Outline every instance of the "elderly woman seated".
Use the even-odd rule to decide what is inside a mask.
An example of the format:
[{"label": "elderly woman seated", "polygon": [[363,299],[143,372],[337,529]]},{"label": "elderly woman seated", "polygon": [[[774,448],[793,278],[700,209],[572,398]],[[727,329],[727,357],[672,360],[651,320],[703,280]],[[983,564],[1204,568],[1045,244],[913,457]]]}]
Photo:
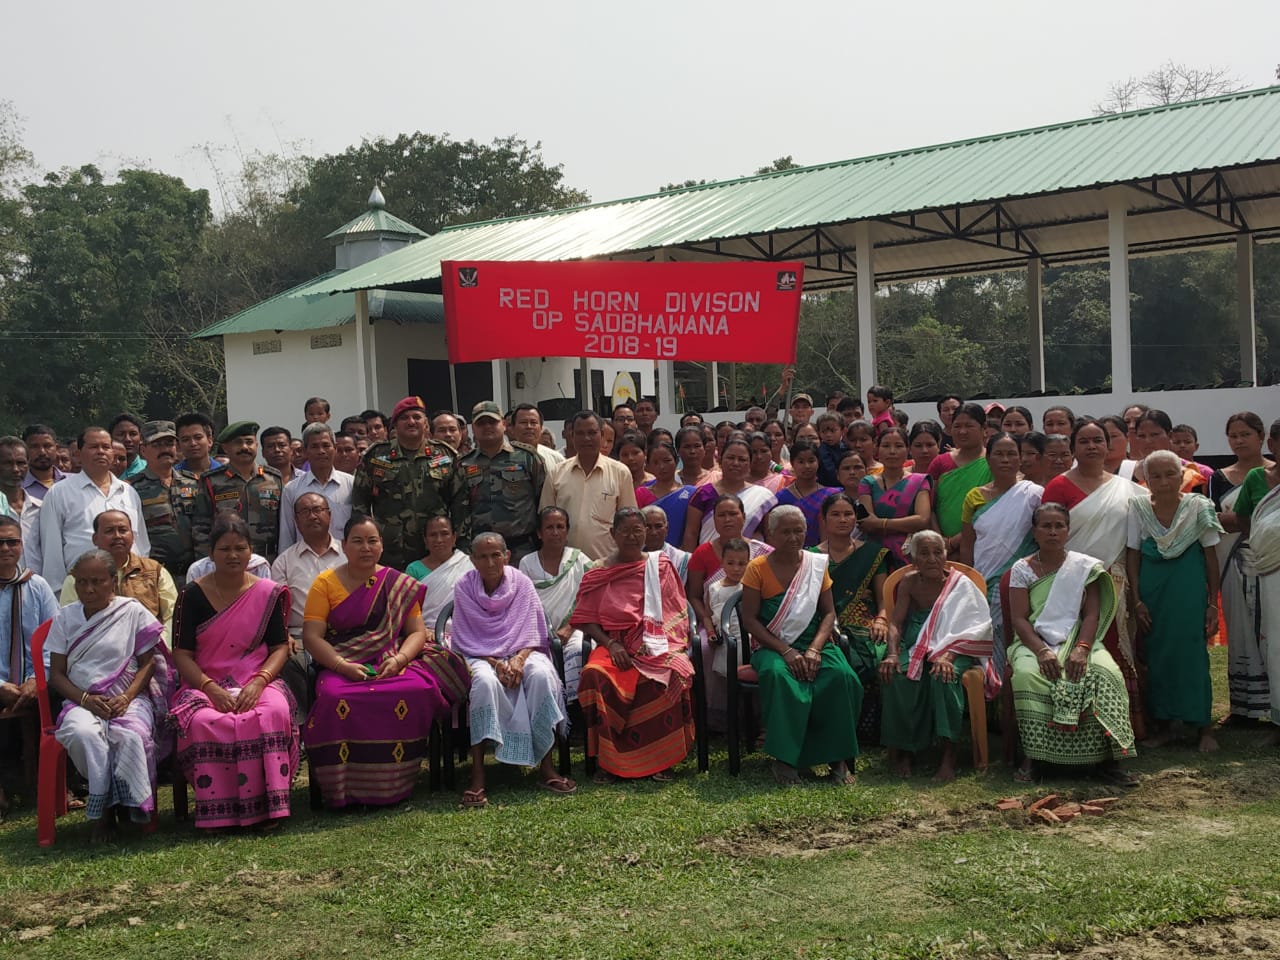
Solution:
[{"label": "elderly woman seated", "polygon": [[252,553],[248,526],[238,514],[221,510],[213,521],[210,538],[213,572],[187,583],[179,597],[175,615],[175,660],[183,682],[172,709],[178,728],[178,762],[195,793],[195,826],[205,828],[260,826],[268,830],[290,815],[290,788],[299,758],[297,729],[293,718],[295,703],[279,676],[289,656],[287,624],[290,606],[288,588],[247,572]]},{"label": "elderly woman seated", "polygon": [[97,548],[82,555],[71,567],[78,601],[60,609],[53,617],[45,647],[50,659],[50,686],[66,699],[55,735],[88,783],[87,817],[94,822],[93,839],[98,842],[114,838],[117,813],[125,811],[134,822],[148,822],[154,813],[157,752],[154,729],[167,713],[167,685],[170,674],[165,656],[161,624],[135,599],[115,596],[117,570],[110,554]]},{"label": "elderly woman seated", "polygon": [[847,761],[858,755],[856,727],[864,691],[848,660],[833,640],[835,613],[827,555],[804,550],[808,527],[804,512],[795,505],[776,506],[766,520],[773,552],[750,561],[742,578],[742,623],[757,648],[750,661],[759,675],[761,710],[766,731],[764,749],[773,759],[774,778],[781,784],[799,783],[799,770],[828,763],[832,782],[847,786],[855,782]]},{"label": "elderly woman seated", "polygon": [[988,674],[988,694],[993,696],[1000,682],[991,669],[992,627],[987,597],[968,576],[947,566],[947,543],[940,533],[926,529],[912,535],[904,549],[916,566],[902,578],[891,617],[887,652],[880,665],[883,705],[881,743],[889,748],[890,765],[901,776],[912,775],[912,755],[930,747],[936,738],[942,745],[942,758],[934,779],[940,782],[954,780],[956,769],[955,742],[961,732],[966,698],[959,678],[976,663]]},{"label": "elderly woman seated", "polygon": [[433,724],[464,696],[469,685],[465,665],[443,647],[429,647],[430,665],[421,658],[428,638],[419,607],[426,587],[415,578],[379,564],[383,546],[380,525],[367,514],[354,513],[344,529],[343,548],[347,562],[318,575],[309,593],[304,614],[303,643],[319,669],[316,693],[303,734],[313,775],[317,778],[325,804],[334,809],[354,804],[383,805],[399,803],[412,793]]},{"label": "elderly woman seated", "polygon": [[1119,766],[1118,759],[1134,755],[1134,734],[1129,717],[1129,702],[1124,676],[1102,642],[1118,611],[1115,584],[1098,559],[1065,548],[1070,532],[1070,511],[1060,503],[1041,504],[1034,513],[1032,531],[1039,550],[1015,563],[1009,574],[1011,626],[1016,636],[1008,650],[1020,740],[1025,756],[1014,777],[1022,782],[1032,780],[1034,762],[1068,765],[1099,764],[1104,778],[1115,786],[1132,786],[1137,780]]},{"label": "elderly woman seated", "polygon": [[598,783],[618,778],[652,778],[659,781],[670,781],[672,768],[686,756],[695,739],[691,693],[694,668],[687,654],[689,626],[685,595],[676,571],[667,557],[660,552],[644,553],[646,534],[643,515],[636,508],[623,508],[613,515],[612,536],[617,549],[601,565],[584,574],[571,623],[597,644],[582,671],[577,695],[587,725],[587,753],[599,759]]},{"label": "elderly woman seated", "polygon": [[527,767],[540,766],[539,786],[555,794],[574,794],[575,782],[557,774],[551,754],[557,736],[567,734],[563,689],[549,655],[546,619],[531,579],[507,564],[510,556],[503,538],[495,533],[481,533],[473,539],[471,558],[474,568],[462,576],[455,588],[452,649],[465,658],[472,676],[469,704],[472,764],[470,787],[461,795],[464,808],[486,806],[484,756],[487,743],[492,743],[498,762]]}]

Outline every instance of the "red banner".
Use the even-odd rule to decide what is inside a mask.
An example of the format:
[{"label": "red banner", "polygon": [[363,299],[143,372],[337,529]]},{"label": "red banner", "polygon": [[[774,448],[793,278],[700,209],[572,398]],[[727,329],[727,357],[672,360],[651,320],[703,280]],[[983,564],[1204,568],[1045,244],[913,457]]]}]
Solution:
[{"label": "red banner", "polygon": [[746,262],[702,263],[475,261],[447,261],[442,264],[444,303],[450,361],[455,363],[538,356],[784,363],[795,362],[803,264]]}]

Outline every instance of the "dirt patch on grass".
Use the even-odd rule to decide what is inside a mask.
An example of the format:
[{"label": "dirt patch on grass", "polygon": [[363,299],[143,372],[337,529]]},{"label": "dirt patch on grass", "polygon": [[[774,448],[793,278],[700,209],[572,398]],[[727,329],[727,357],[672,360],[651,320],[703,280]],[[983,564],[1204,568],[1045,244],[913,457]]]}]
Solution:
[{"label": "dirt patch on grass", "polygon": [[0,941],[15,933],[19,941],[51,935],[59,928],[79,929],[98,923],[140,924],[156,911],[180,902],[184,912],[194,915],[203,910],[231,917],[258,915],[264,910],[283,910],[304,891],[308,896],[337,885],[342,880],[342,870],[332,869],[304,875],[293,871],[266,871],[242,870],[213,883],[186,880],[167,884],[142,884],[125,882],[110,886],[87,886],[71,892],[6,895],[5,911],[0,917]]},{"label": "dirt patch on grass", "polygon": [[1232,920],[1189,926],[1165,927],[1112,941],[1065,952],[1034,951],[1025,954],[1026,960],[1201,960],[1206,957],[1274,958],[1280,956],[1280,919],[1241,918]]},{"label": "dirt patch on grass", "polygon": [[[1280,772],[1271,764],[1251,766],[1241,764],[1238,768],[1211,774],[1189,768],[1175,767],[1148,774],[1137,788],[1120,794],[1120,801],[1103,817],[1082,817],[1061,826],[1031,822],[1025,810],[996,811],[993,801],[962,810],[926,809],[862,821],[780,821],[748,826],[724,836],[703,837],[700,846],[711,851],[737,857],[811,857],[834,849],[881,843],[899,838],[920,837],[978,829],[998,825],[1012,829],[1065,830],[1080,838],[1118,852],[1140,850],[1153,832],[1141,829],[1142,820],[1175,817],[1182,828],[1203,836],[1226,836],[1235,831],[1232,823],[1214,818],[1211,814],[1269,798],[1280,792]],[[1082,789],[1063,788],[1056,791],[1062,802],[1081,802],[1116,791],[1101,786]],[[1046,785],[1021,793],[1026,803],[1050,791]],[[1190,810],[1203,811],[1207,815],[1187,815]]]}]

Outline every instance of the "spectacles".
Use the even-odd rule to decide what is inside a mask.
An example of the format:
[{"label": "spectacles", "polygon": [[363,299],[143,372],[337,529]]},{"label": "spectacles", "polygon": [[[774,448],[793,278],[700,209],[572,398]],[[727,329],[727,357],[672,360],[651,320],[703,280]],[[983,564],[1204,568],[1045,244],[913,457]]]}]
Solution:
[{"label": "spectacles", "polygon": [[21,547],[22,543],[21,539],[15,538],[9,538],[7,539],[0,539],[0,547]]},{"label": "spectacles", "polygon": [[299,507],[295,509],[295,515],[319,515],[329,513],[331,509],[327,506],[313,506],[309,507]]}]

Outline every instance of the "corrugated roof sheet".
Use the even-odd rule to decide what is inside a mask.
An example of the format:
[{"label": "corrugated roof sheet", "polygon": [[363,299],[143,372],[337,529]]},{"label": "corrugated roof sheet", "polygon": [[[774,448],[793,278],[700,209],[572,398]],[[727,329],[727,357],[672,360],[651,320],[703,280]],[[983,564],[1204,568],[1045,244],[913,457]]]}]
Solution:
[{"label": "corrugated roof sheet", "polygon": [[[623,255],[725,239],[774,234],[937,209],[1149,180],[1154,177],[1280,161],[1280,86],[1237,94],[1001,134],[517,218],[453,227],[317,285],[312,293],[407,285],[439,278],[442,259],[561,260]],[[974,263],[985,255],[977,248]]]},{"label": "corrugated roof sheet", "polygon": [[330,239],[366,234],[389,233],[425,237],[429,234],[404,220],[381,208],[372,208],[325,236]]},{"label": "corrugated roof sheet", "polygon": [[[354,322],[354,297],[332,297],[325,293],[312,293],[312,288],[346,272],[334,270],[274,296],[197,332],[193,338],[200,338],[265,331],[294,331],[340,327]],[[372,317],[398,323],[443,323],[443,301],[440,295],[395,291],[378,291],[378,295],[370,296],[370,313]]]}]

